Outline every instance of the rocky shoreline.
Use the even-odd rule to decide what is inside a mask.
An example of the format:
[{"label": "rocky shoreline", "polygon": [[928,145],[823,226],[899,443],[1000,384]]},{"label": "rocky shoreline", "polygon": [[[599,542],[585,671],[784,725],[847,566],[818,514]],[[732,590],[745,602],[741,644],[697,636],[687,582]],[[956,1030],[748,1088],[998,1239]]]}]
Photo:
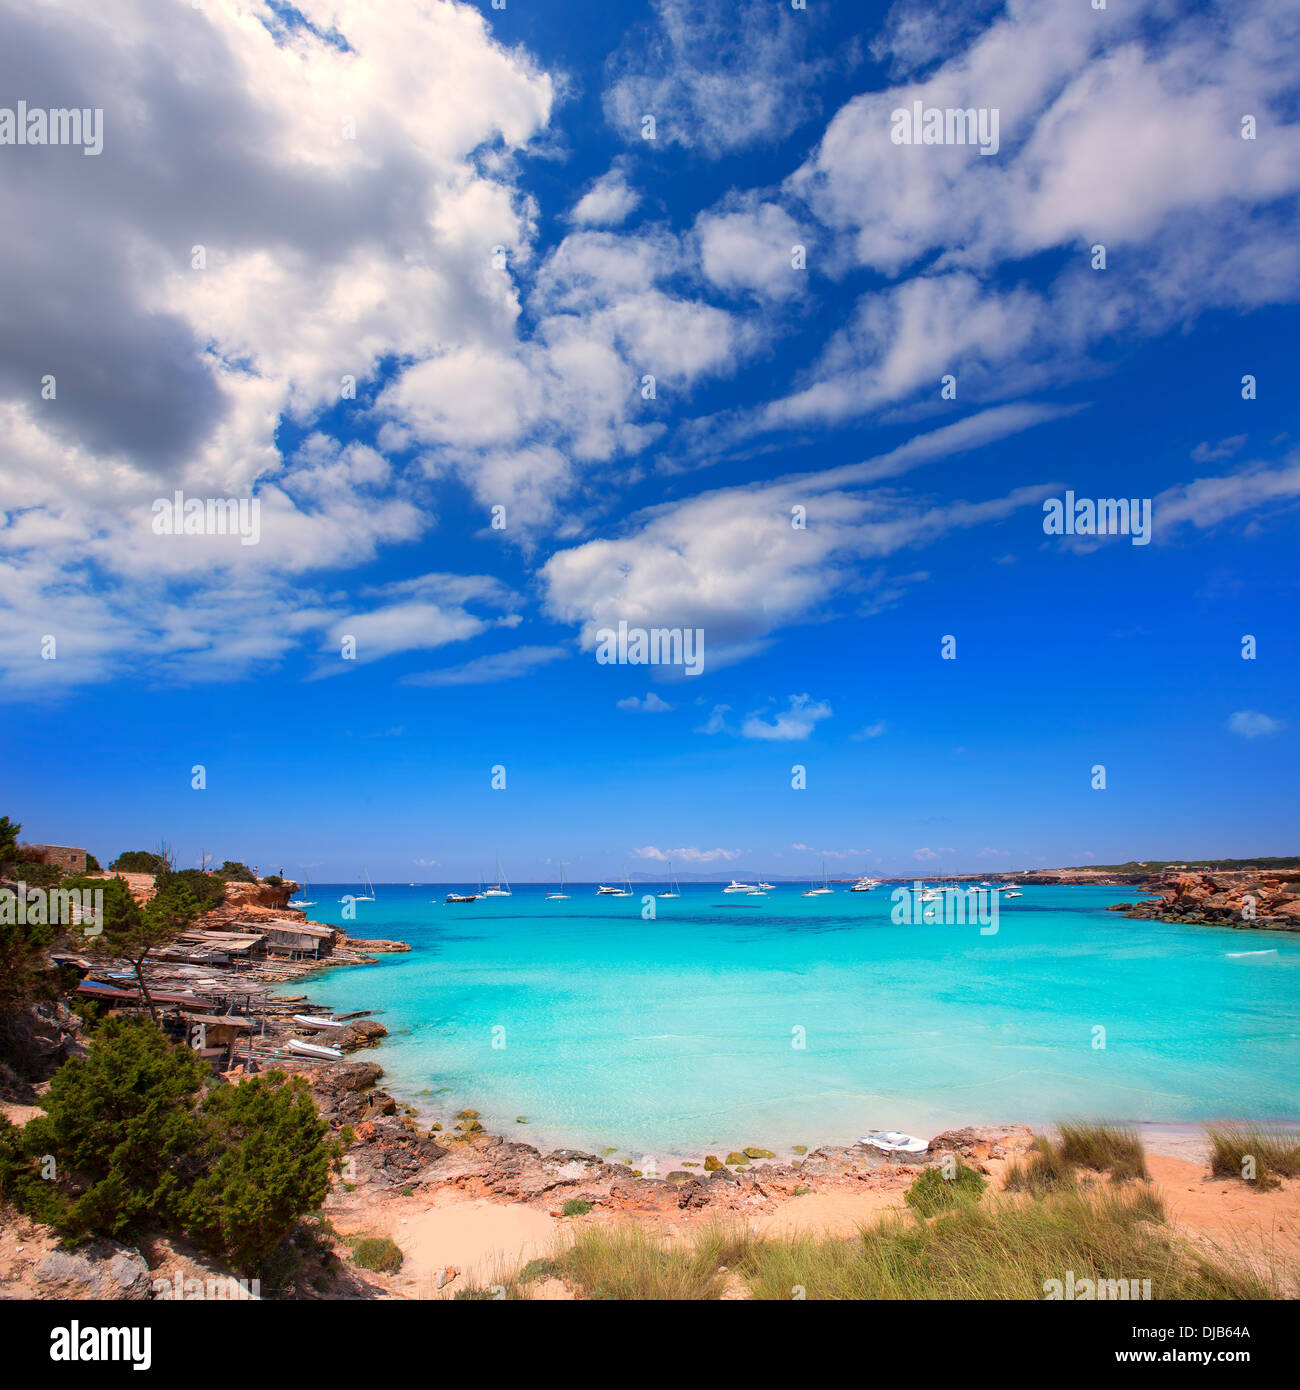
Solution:
[{"label": "rocky shoreline", "polygon": [[1151,880],[1151,890],[1160,896],[1138,904],[1120,903],[1108,910],[1123,913],[1127,918],[1261,930],[1300,931],[1300,873],[1293,870],[1263,872],[1246,870],[1238,871],[1168,873]]},{"label": "rocky shoreline", "polygon": [[859,1190],[865,1186],[908,1186],[921,1168],[937,1165],[949,1154],[977,1167],[1029,1147],[1033,1135],[1027,1126],[968,1127],[937,1134],[922,1154],[888,1154],[865,1144],[825,1145],[790,1161],[758,1148],[728,1154],[726,1161],[712,1155],[662,1174],[643,1171],[590,1152],[565,1147],[548,1151],[484,1131],[474,1110],[462,1111],[453,1130],[422,1127],[413,1110],[379,1086],[383,1069],[370,1061],[351,1061],[318,1068],[307,1077],[322,1114],[344,1143],[349,1190],[333,1193],[332,1209],[361,1212],[376,1198],[395,1193],[433,1195],[449,1191],[468,1197],[537,1205],[554,1217],[562,1215],[566,1203],[576,1200],[605,1211],[677,1213],[747,1209],[812,1190]]}]

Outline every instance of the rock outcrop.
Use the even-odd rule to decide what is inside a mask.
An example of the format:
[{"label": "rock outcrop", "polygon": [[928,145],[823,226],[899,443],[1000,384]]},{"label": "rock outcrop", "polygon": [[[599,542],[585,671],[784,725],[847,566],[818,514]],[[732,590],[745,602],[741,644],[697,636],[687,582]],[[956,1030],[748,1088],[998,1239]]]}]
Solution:
[{"label": "rock outcrop", "polygon": [[138,1250],[105,1240],[93,1242],[74,1251],[55,1250],[46,1255],[36,1268],[36,1276],[45,1297],[61,1299],[122,1300],[137,1301],[150,1299],[152,1292],[150,1268]]},{"label": "rock outcrop", "polygon": [[1266,871],[1237,870],[1208,873],[1180,872],[1161,875],[1151,885],[1161,896],[1130,907],[1126,917],[1243,928],[1259,928],[1300,931],[1300,876],[1294,870]]}]

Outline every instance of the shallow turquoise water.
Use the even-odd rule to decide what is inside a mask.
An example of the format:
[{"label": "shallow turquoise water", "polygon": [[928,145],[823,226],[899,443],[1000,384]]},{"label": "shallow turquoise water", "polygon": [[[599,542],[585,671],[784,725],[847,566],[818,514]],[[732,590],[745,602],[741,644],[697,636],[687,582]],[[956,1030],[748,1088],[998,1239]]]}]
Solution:
[{"label": "shallow turquoise water", "polygon": [[[380,885],[348,924],[336,899],[355,885],[314,885],[312,918],[348,927],[352,934],[405,938],[413,953],[314,977],[312,995],[336,1008],[379,1008],[390,1035],[379,1054],[392,1090],[438,1116],[472,1104],[487,1122],[535,1142],[663,1153],[849,1140],[865,1129],[898,1128],[926,1135],[954,1123],[1042,1122],[1073,1115],[1149,1121],[1183,1121],[1222,1117],[1300,1119],[1300,937],[1136,921],[1103,910],[1134,893],[1095,888],[1027,888],[1021,900],[1002,904],[997,934],[982,935],[974,925],[898,926],[890,921],[890,888],[804,899],[798,886],[778,887],[766,900],[724,895],[716,886],[685,886],[680,899],[656,902],[657,920],[642,921],[642,888],[630,899],[597,898],[591,885],[571,885],[569,902],[546,903],[544,885],[515,885],[514,897],[446,906],[445,888]],[[1229,952],[1276,949],[1276,956],[1230,958]]]}]

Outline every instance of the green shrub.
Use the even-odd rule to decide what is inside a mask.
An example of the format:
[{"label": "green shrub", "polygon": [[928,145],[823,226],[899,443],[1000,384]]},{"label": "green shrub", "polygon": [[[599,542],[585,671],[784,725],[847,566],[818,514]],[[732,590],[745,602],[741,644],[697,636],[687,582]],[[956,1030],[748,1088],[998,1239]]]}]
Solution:
[{"label": "green shrub", "polygon": [[[87,1057],[68,1060],[55,1075],[43,1102],[46,1111],[19,1130],[0,1126],[0,1193],[68,1237],[117,1236],[132,1227],[159,1227],[176,1232],[240,1268],[279,1269],[288,1255],[276,1252],[302,1215],[318,1207],[328,1189],[333,1151],[304,1080],[274,1072],[233,1086],[217,1086],[197,1103],[210,1069],[189,1047],[173,1045],[149,1019],[109,1018],[93,1035]],[[54,1177],[42,1176],[47,1156],[55,1161]]]},{"label": "green shrub", "polygon": [[923,1217],[930,1217],[950,1208],[961,1201],[979,1201],[986,1187],[985,1179],[973,1168],[959,1162],[954,1178],[945,1178],[940,1168],[928,1168],[913,1182],[905,1195],[905,1203]]},{"label": "green shrub", "polygon": [[329,1187],[332,1153],[324,1141],[326,1130],[303,1078],[276,1072],[210,1090],[198,1114],[201,1130],[200,1175],[178,1201],[183,1227],[195,1244],[241,1267],[252,1267],[266,1259],[302,1215],[319,1207]]},{"label": "green shrub", "polygon": [[580,1216],[588,1214],[592,1209],[592,1203],[583,1199],[574,1198],[566,1201],[563,1208],[563,1216]]},{"label": "green shrub", "polygon": [[[196,915],[210,911],[220,905],[226,896],[225,881],[215,875],[206,873],[198,869],[185,869],[164,874],[156,880],[157,890],[156,896],[167,893],[181,894],[182,890],[190,895],[197,907]],[[184,910],[189,911],[187,903]]]},{"label": "green shrub", "polygon": [[377,1272],[394,1273],[400,1270],[404,1259],[401,1249],[389,1237],[371,1237],[358,1240],[354,1245],[353,1256],[355,1264],[362,1268]]},{"label": "green shrub", "polygon": [[226,860],[219,869],[213,870],[213,876],[222,880],[255,883],[256,879],[251,870],[243,862]]},{"label": "green shrub", "polygon": [[[87,1056],[68,1060],[54,1076],[43,1102],[46,1113],[31,1120],[21,1132],[21,1149],[31,1166],[16,1183],[16,1198],[39,1218],[71,1236],[101,1234],[113,1236],[148,1216],[170,1225],[185,1176],[192,1166],[199,1133],[192,1106],[209,1069],[189,1048],[171,1045],[159,1029],[143,1018],[109,1018],[95,1034]],[[36,1171],[45,1154],[55,1159],[57,1178],[45,1181]]]},{"label": "green shrub", "polygon": [[170,869],[171,865],[167,859],[160,854],[143,850],[122,852],[109,866],[109,871],[132,872],[155,874]]}]

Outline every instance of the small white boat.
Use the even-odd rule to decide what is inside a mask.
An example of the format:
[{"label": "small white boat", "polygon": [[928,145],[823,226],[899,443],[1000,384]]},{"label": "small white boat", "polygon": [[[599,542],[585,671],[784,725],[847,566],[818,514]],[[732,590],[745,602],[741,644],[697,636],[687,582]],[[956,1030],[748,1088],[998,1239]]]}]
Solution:
[{"label": "small white boat", "polygon": [[1024,895],[1018,891],[1012,890],[1001,893],[1001,896],[1006,899],[1013,899],[1022,897]]},{"label": "small white boat", "polygon": [[332,1019],[314,1016],[295,1014],[292,1019],[304,1027],[316,1029],[341,1029],[347,1026],[346,1024]]},{"label": "small white boat", "polygon": [[343,1060],[343,1053],[337,1048],[296,1039],[290,1039],[286,1045],[288,1051],[294,1054],[326,1060]]},{"label": "small white boat", "polygon": [[743,893],[747,894],[756,891],[756,885],[744,883],[732,880],[729,885],[722,890],[724,894],[739,893]]},{"label": "small white boat", "polygon": [[849,889],[850,892],[867,892],[871,891],[878,886],[878,881],[865,875],[859,877]]},{"label": "small white boat", "polygon": [[772,891],[774,887],[773,883],[761,882],[756,885],[758,889],[765,891]]},{"label": "small white boat", "polygon": [[928,1141],[897,1131],[883,1131],[859,1136],[858,1142],[888,1152],[920,1153],[929,1149]]},{"label": "small white boat", "polygon": [[668,870],[669,884],[667,890],[656,895],[659,899],[674,899],[680,897],[680,889],[677,880],[672,876],[671,867],[671,860],[668,861]]},{"label": "small white boat", "polygon": [[477,898],[477,894],[462,894],[448,893],[444,900],[447,903],[463,903],[474,902]]}]

